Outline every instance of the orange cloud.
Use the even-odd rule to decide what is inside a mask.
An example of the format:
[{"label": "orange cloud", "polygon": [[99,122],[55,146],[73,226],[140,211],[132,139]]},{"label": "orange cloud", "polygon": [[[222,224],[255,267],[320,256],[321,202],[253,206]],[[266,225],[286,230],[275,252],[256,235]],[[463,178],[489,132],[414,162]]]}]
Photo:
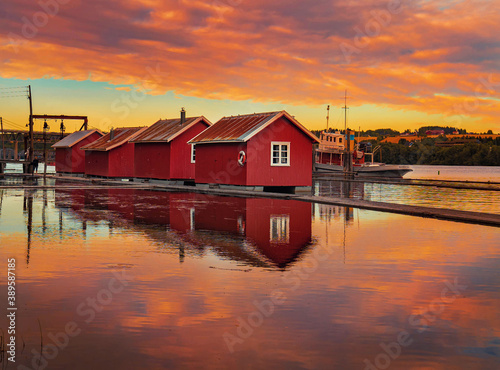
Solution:
[{"label": "orange cloud", "polygon": [[301,1],[238,1],[220,0],[212,2],[167,0],[160,3],[151,0],[133,1],[73,1],[60,5],[57,14],[47,17],[47,25],[36,27],[36,9],[23,0],[3,5],[5,9],[0,27],[0,51],[2,58],[1,77],[38,78],[46,76],[76,80],[106,81],[115,84],[132,84],[144,88],[151,94],[162,94],[168,91],[194,97],[308,105],[327,104],[347,89],[357,98],[351,104],[365,104],[444,115],[456,125],[465,117],[496,124],[500,115],[494,106],[500,98],[500,73],[497,62],[500,49],[500,26],[497,21],[500,4],[494,3],[433,1],[401,2],[401,7],[391,8],[388,1],[372,0],[357,4],[334,1],[318,1],[312,4]]}]

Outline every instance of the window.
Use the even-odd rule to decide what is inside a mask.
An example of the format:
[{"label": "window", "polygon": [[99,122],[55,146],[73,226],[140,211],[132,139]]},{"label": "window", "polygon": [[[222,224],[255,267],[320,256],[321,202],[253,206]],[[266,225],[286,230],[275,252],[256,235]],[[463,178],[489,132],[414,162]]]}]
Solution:
[{"label": "window", "polygon": [[289,243],[290,235],[290,215],[271,215],[270,220],[270,241],[273,243]]},{"label": "window", "polygon": [[339,143],[342,143],[342,138],[339,138]]},{"label": "window", "polygon": [[290,166],[290,142],[271,142],[271,166]]},{"label": "window", "polygon": [[194,144],[191,144],[191,163],[195,163],[195,161],[196,149]]}]

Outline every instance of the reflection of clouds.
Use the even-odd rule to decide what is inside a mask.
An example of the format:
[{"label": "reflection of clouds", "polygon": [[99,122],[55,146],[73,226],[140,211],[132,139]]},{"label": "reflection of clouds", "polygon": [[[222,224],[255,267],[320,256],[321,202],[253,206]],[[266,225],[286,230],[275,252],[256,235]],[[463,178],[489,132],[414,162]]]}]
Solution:
[{"label": "reflection of clouds", "polygon": [[[171,367],[236,368],[242,364],[278,368],[362,368],[364,358],[374,358],[381,350],[379,342],[393,342],[402,329],[410,332],[414,341],[395,362],[394,367],[409,368],[425,365],[434,368],[443,367],[443,356],[448,367],[495,368],[498,362],[497,351],[500,328],[497,268],[500,261],[496,228],[387,214],[376,217],[377,212],[362,211],[359,225],[347,228],[345,256],[341,243],[344,226],[343,217],[325,220],[317,216],[312,225],[312,233],[316,242],[289,267],[292,274],[307,273],[312,265],[316,249],[328,247],[332,254],[303,280],[299,288],[293,291],[280,270],[265,268],[253,268],[246,272],[240,271],[242,260],[223,258],[212,249],[180,264],[175,253],[159,253],[154,240],[168,234],[168,228],[124,220],[111,236],[88,236],[86,241],[77,238],[58,240],[57,249],[53,240],[34,240],[29,269],[23,263],[25,234],[9,234],[2,242],[0,257],[15,256],[19,261],[23,291],[18,295],[25,307],[20,325],[26,345],[25,354],[40,344],[37,317],[41,320],[45,333],[59,331],[68,320],[82,320],[74,315],[76,306],[88,297],[93,297],[109,280],[114,270],[127,266],[136,279],[87,326],[81,325],[83,332],[55,359],[60,368],[89,368],[89,362],[109,368],[153,368],[160,363]],[[254,311],[253,301],[267,300],[273,290],[287,291],[287,301],[229,357],[222,338],[223,332],[236,329],[236,318]],[[449,304],[427,331],[417,334],[408,322],[409,316],[425,308],[440,295],[444,281],[456,278],[468,286],[465,294]],[[119,211],[98,210],[97,201],[90,204],[96,209],[69,211],[68,205],[79,206],[66,192],[61,199],[67,219],[77,225],[79,216],[97,220],[97,215],[119,215]],[[235,216],[234,235],[215,233],[209,244],[227,243],[236,249],[242,239]],[[56,209],[46,217],[49,229],[59,222]],[[34,208],[43,202],[42,197],[35,197]],[[224,198],[223,207],[231,207],[230,199]],[[194,230],[205,237],[211,232]],[[101,202],[107,198],[101,194],[97,199]],[[209,210],[212,204],[207,200],[204,204]],[[189,214],[190,204],[184,210]]]}]

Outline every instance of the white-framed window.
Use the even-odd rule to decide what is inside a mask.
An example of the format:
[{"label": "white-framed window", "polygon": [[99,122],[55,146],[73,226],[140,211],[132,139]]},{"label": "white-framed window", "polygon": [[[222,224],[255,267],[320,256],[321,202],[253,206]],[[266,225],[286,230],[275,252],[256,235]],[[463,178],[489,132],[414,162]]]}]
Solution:
[{"label": "white-framed window", "polygon": [[289,243],[290,237],[290,215],[271,215],[270,220],[270,241],[273,243]]},{"label": "white-framed window", "polygon": [[191,144],[191,163],[195,163],[196,149],[195,144]]},{"label": "white-framed window", "polygon": [[290,142],[271,142],[271,166],[290,166]]}]

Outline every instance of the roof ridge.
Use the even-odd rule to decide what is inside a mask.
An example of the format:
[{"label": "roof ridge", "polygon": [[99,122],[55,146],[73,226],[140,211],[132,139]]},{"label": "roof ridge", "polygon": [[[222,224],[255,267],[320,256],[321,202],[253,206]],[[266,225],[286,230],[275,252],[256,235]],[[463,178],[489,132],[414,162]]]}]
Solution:
[{"label": "roof ridge", "polygon": [[253,113],[238,115],[232,116],[234,115],[229,116],[225,116],[220,119],[219,121],[226,118],[236,118],[240,117],[257,116],[270,115],[282,113],[283,111],[283,110],[281,111],[271,111],[267,112]]},{"label": "roof ridge", "polygon": [[[165,121],[174,120],[178,120],[182,119],[179,117],[175,117],[177,118],[160,118],[159,121]],[[195,119],[203,117],[204,116],[190,116],[185,118],[186,120],[191,119]]]}]

